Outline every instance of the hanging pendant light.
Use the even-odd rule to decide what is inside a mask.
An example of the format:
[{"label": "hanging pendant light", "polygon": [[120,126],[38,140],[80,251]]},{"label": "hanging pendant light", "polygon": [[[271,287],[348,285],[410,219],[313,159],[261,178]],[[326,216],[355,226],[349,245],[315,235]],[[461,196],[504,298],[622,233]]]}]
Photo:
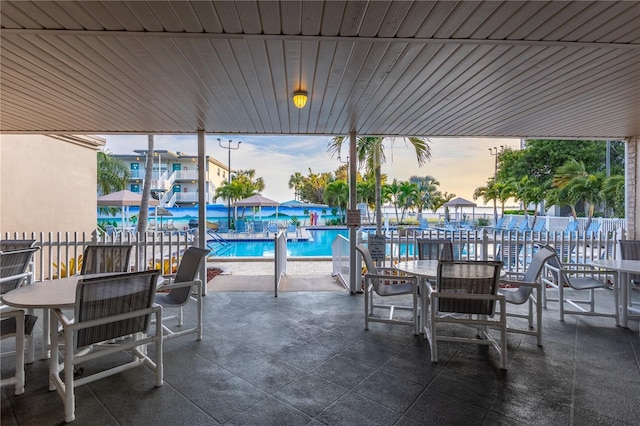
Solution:
[{"label": "hanging pendant light", "polygon": [[305,107],[304,106],[306,105],[308,96],[306,91],[295,91],[292,99],[295,106],[300,109]]}]

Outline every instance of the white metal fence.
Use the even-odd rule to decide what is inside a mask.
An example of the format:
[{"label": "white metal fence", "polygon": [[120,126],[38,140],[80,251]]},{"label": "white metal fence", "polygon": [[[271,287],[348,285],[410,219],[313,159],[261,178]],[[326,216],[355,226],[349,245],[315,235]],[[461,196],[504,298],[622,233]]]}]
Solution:
[{"label": "white metal fence", "polygon": [[118,232],[108,235],[99,236],[76,232],[38,233],[5,233],[2,239],[34,239],[41,249],[35,253],[33,262],[35,266],[35,280],[57,279],[76,274],[81,270],[82,255],[86,246],[92,244],[132,244],[133,248],[130,261],[131,269],[137,271],[152,269],[160,269],[163,274],[170,274],[176,271],[183,252],[189,247],[195,244],[197,240],[190,235],[178,233],[147,232],[142,234],[126,232]]}]

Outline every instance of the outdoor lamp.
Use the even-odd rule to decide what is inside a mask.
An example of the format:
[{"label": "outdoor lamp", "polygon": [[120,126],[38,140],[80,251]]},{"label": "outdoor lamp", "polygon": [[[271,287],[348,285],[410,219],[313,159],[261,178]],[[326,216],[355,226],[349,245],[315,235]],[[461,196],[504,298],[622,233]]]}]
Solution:
[{"label": "outdoor lamp", "polygon": [[306,105],[307,99],[307,92],[305,91],[295,91],[292,99],[294,104],[297,108],[302,108]]}]

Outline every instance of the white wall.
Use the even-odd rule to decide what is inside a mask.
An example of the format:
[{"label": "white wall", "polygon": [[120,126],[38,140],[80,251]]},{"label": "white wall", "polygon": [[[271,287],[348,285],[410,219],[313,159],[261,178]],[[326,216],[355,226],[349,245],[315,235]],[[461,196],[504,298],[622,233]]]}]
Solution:
[{"label": "white wall", "polygon": [[0,232],[49,232],[82,231],[91,232],[97,227],[96,210],[97,150],[106,143],[104,139],[90,136],[4,135],[0,136]]}]

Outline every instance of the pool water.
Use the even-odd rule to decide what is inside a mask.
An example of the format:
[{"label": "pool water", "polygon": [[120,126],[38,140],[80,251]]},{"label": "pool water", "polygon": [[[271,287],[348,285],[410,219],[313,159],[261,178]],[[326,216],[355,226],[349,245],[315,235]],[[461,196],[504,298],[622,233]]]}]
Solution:
[{"label": "pool water", "polygon": [[[339,234],[348,238],[348,229],[310,229],[308,231],[311,237],[308,241],[287,241],[287,256],[294,257],[331,257],[331,246],[333,242]],[[224,249],[217,249],[216,257],[274,257],[274,243],[271,239],[270,241],[230,241],[229,246]]]}]

